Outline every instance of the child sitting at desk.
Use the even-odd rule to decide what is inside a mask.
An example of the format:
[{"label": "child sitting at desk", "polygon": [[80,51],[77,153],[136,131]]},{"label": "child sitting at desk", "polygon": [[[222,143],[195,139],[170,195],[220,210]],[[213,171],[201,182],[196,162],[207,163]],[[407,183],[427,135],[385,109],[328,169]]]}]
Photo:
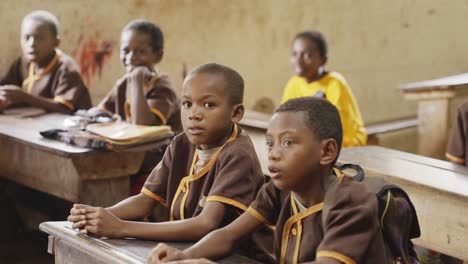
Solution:
[{"label": "child sitting at desk", "polygon": [[72,58],[57,49],[60,42],[58,20],[54,15],[46,11],[34,11],[24,17],[21,27],[21,44],[23,55],[12,64],[7,74],[0,81],[0,110],[9,106],[26,105],[42,108],[47,111],[54,112],[70,113],[78,109],[88,109],[91,105],[89,93],[81,77],[78,66]]},{"label": "child sitting at desk", "polygon": [[365,185],[345,176],[338,170],[333,167],[339,155],[342,141],[342,130],[339,113],[331,103],[323,99],[311,97],[304,97],[289,100],[278,108],[272,118],[266,136],[268,150],[269,168],[271,180],[261,188],[255,200],[242,215],[229,225],[209,234],[195,245],[183,251],[161,244],[154,249],[149,259],[148,263],[157,263],[174,260],[206,257],[215,259],[229,254],[236,243],[242,238],[263,225],[275,226],[275,250],[278,263],[300,263],[304,262],[337,264],[346,263],[388,263],[385,256],[383,236],[379,225],[377,201],[373,192],[367,189]]},{"label": "child sitting at desk", "polygon": [[307,31],[297,34],[293,41],[290,59],[295,75],[287,83],[283,94],[282,103],[290,99],[305,96],[315,96],[324,97],[337,107],[340,114],[343,127],[343,147],[359,146],[366,145],[367,141],[367,137],[360,111],[358,105],[350,88],[343,76],[336,72],[329,72],[324,69],[327,59],[327,42],[321,33],[316,31]]},{"label": "child sitting at desk", "polygon": [[[237,124],[244,114],[243,98],[244,82],[241,76],[234,70],[222,65],[212,63],[197,67],[186,77],[183,87],[183,100],[181,114],[184,132],[175,137],[166,151],[162,160],[150,174],[140,194],[128,198],[109,208],[102,208],[83,205],[74,205],[68,220],[73,222],[73,228],[79,229],[83,232],[102,236],[120,238],[126,237],[170,241],[196,241],[212,231],[229,223],[243,212],[253,200],[264,179],[256,153],[250,139]],[[170,222],[152,223],[129,221],[147,216],[158,202],[168,207],[170,214]]]}]

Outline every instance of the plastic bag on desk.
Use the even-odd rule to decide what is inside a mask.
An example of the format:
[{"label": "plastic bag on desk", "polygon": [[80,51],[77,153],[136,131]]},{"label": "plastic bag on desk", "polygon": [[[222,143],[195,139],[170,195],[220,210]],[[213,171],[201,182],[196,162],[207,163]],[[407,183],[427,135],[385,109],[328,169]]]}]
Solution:
[{"label": "plastic bag on desk", "polygon": [[69,130],[85,130],[87,125],[95,123],[104,123],[111,122],[120,121],[120,116],[115,114],[111,115],[108,113],[103,112],[98,115],[90,115],[87,110],[79,110],[74,113],[74,115],[67,118],[63,121],[63,127]]}]

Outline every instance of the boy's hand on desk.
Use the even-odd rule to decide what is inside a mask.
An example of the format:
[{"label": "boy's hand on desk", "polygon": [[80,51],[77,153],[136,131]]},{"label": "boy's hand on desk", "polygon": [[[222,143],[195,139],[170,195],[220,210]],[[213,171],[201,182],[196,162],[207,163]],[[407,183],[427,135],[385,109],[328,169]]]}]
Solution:
[{"label": "boy's hand on desk", "polygon": [[106,209],[101,207],[87,207],[84,209],[86,212],[86,220],[82,221],[85,225],[81,232],[86,233],[91,233],[97,236],[103,237],[118,238],[122,238],[126,235],[122,234],[124,222]]},{"label": "boy's hand on desk", "polygon": [[188,259],[189,257],[184,252],[180,250],[163,243],[160,243],[152,250],[148,258],[147,263],[152,264],[162,263],[181,264],[196,264],[194,263],[203,264],[208,264],[215,263],[207,259]]},{"label": "boy's hand on desk", "polygon": [[5,86],[0,86],[0,100],[7,102],[7,105],[25,102],[26,100],[30,95],[21,90],[22,89],[18,86],[14,85],[3,85]]},{"label": "boy's hand on desk", "polygon": [[70,214],[67,219],[69,222],[73,223],[71,228],[78,229],[83,229],[85,225],[86,215],[86,210],[83,208],[90,207],[89,205],[78,204],[74,204],[71,210],[70,209]]}]

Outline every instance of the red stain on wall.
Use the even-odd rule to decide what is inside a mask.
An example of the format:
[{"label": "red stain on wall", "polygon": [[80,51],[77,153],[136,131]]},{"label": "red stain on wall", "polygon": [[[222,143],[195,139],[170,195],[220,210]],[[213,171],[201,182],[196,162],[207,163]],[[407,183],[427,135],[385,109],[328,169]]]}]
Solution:
[{"label": "red stain on wall", "polygon": [[103,67],[112,55],[114,46],[114,41],[102,40],[99,32],[95,32],[93,36],[89,37],[86,37],[82,34],[79,35],[76,41],[76,47],[71,53],[72,57],[78,60],[80,67],[82,76],[87,86],[90,87],[91,81],[95,76],[101,77],[102,73]]}]

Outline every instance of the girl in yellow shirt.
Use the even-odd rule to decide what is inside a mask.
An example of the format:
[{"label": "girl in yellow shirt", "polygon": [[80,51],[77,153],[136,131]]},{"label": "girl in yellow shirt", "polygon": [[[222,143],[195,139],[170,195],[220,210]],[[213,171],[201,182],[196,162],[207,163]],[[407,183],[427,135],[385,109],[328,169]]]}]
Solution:
[{"label": "girl in yellow shirt", "polygon": [[293,42],[290,60],[294,71],[296,75],[289,80],[284,90],[282,100],[282,104],[289,99],[306,96],[315,96],[324,97],[338,108],[343,126],[343,147],[359,146],[366,145],[367,140],[367,136],[362,118],[356,101],[349,86],[343,77],[338,72],[328,72],[323,69],[327,61],[327,45],[326,41],[321,33],[316,31],[307,31],[297,34]]}]

